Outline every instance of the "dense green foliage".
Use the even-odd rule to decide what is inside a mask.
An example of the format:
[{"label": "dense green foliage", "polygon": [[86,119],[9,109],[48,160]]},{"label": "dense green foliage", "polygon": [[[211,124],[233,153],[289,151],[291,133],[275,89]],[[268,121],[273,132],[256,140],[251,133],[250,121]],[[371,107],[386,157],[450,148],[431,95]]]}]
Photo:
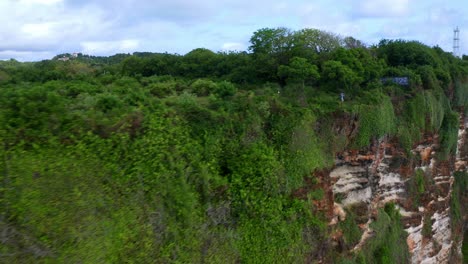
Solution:
[{"label": "dense green foliage", "polygon": [[[458,243],[462,242],[462,247],[463,263],[466,263],[468,260],[468,232],[466,229],[466,223],[463,218],[467,216],[466,215],[468,198],[468,173],[465,171],[461,171],[454,173],[454,178],[453,189],[451,195],[450,206],[450,210],[452,221],[452,228],[455,234],[454,241]],[[462,233],[461,231],[465,231]]]},{"label": "dense green foliage", "polygon": [[372,225],[373,230],[376,230],[376,234],[366,245],[362,252],[357,258],[359,263],[407,263],[409,260],[409,254],[406,242],[406,234],[400,221],[400,216],[399,211],[395,208],[393,204],[387,204],[384,209],[380,209],[377,220]]},{"label": "dense green foliage", "polygon": [[451,212],[454,223],[458,223],[463,222],[463,209],[467,206],[462,203],[468,198],[468,173],[462,171],[454,173],[455,182],[454,180],[454,185],[451,197]]},{"label": "dense green foliage", "polygon": [[384,205],[386,206],[379,210],[377,218],[371,225],[371,229],[375,230],[373,235],[366,243],[363,248],[351,257],[347,257],[340,260],[339,263],[346,264],[357,264],[378,263],[382,264],[399,263],[409,263],[409,252],[406,243],[406,234],[400,221],[400,214],[393,203]]},{"label": "dense green foliage", "polygon": [[349,248],[351,248],[359,242],[361,238],[362,234],[362,233],[356,221],[356,217],[355,213],[351,210],[348,210],[346,215],[346,219],[340,223],[340,227],[343,232],[343,237],[345,245]]},{"label": "dense green foliage", "polygon": [[[438,48],[431,48],[417,42],[383,41],[376,47],[367,48],[357,40],[314,29],[295,31],[277,28],[259,30],[252,35],[250,52],[216,53],[206,49],[196,49],[184,55],[153,53],[120,54],[109,57],[94,57],[81,54],[64,62],[56,59],[30,63],[20,63],[13,60],[0,62],[0,183],[0,228],[6,230],[0,242],[0,255],[5,262],[92,263],[298,263],[313,259],[328,258],[326,217],[314,204],[324,196],[312,174],[315,170],[333,167],[335,152],[346,148],[362,148],[384,137],[396,137],[407,151],[426,133],[440,134],[443,158],[449,158],[455,152],[458,121],[456,110],[465,109],[468,101],[467,62],[456,58]],[[357,263],[404,263],[408,256],[397,211],[392,207],[386,207],[372,226],[379,232],[356,258]],[[361,232],[351,214],[340,226],[344,231],[345,245],[350,247],[358,242]],[[336,121],[345,116],[355,119],[356,128],[349,137],[333,129]],[[407,87],[380,83],[380,77],[408,76],[412,83]],[[297,194],[306,184],[311,189],[304,195]],[[424,192],[424,186],[417,180],[417,193]],[[339,100],[339,92],[346,92],[345,102]]]}]

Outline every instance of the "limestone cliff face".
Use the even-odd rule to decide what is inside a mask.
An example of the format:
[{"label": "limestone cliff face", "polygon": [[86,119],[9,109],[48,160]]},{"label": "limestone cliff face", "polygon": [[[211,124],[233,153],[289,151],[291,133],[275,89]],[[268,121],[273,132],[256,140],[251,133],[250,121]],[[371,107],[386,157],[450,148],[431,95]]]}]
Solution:
[{"label": "limestone cliff face", "polygon": [[[412,263],[461,263],[461,243],[454,243],[452,237],[452,222],[450,216],[450,200],[452,188],[454,170],[467,170],[467,140],[468,118],[461,118],[456,157],[443,161],[437,160],[438,139],[437,135],[426,135],[424,141],[411,151],[415,158],[408,159],[406,154],[399,148],[397,142],[393,142],[386,138],[374,142],[367,151],[345,151],[338,154],[335,162],[335,166],[329,173],[329,188],[328,202],[330,221],[330,225],[334,225],[345,218],[343,208],[359,208],[358,213],[361,220],[360,226],[363,232],[361,240],[352,250],[359,250],[376,230],[371,230],[370,225],[377,215],[377,209],[383,207],[386,203],[394,202],[400,210],[403,223],[408,234],[407,243],[410,251]],[[413,179],[417,173],[426,180],[424,190],[415,195],[417,191],[411,189]]]}]

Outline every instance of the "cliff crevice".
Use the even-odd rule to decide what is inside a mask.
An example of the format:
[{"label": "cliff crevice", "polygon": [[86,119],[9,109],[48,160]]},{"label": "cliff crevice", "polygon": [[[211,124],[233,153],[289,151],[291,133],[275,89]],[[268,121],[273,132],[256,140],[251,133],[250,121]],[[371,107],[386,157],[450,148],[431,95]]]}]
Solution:
[{"label": "cliff crevice", "polygon": [[[327,194],[325,198],[318,202],[318,207],[327,212],[330,227],[338,227],[331,238],[333,245],[338,246],[342,243],[343,232],[339,229],[339,223],[345,220],[347,212],[352,211],[355,215],[361,231],[361,237],[351,250],[355,252],[361,250],[369,239],[373,237],[378,230],[373,230],[370,224],[376,220],[379,208],[383,208],[386,204],[394,203],[401,215],[401,220],[408,235],[406,240],[411,257],[411,263],[455,263],[461,263],[461,241],[454,241],[453,236],[454,230],[450,212],[452,188],[454,181],[454,171],[466,171],[467,163],[467,135],[468,119],[461,114],[456,155],[444,160],[440,160],[438,153],[440,143],[438,134],[426,134],[423,139],[414,146],[410,153],[406,153],[399,145],[397,139],[385,137],[374,141],[367,149],[357,150],[345,150],[336,154],[335,165],[330,171],[322,171],[314,173]],[[351,129],[338,129],[348,135],[352,134]]]}]

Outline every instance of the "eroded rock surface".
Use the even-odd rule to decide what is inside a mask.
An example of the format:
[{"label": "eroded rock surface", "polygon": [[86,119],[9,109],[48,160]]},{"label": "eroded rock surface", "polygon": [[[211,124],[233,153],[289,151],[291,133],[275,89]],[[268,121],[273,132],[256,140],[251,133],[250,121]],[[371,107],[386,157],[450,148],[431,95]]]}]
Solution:
[{"label": "eroded rock surface", "polygon": [[[329,174],[331,180],[334,203],[334,212],[341,212],[342,207],[358,206],[363,209],[359,217],[368,219],[361,226],[363,233],[360,241],[352,250],[359,250],[372,235],[370,225],[379,208],[390,202],[396,203],[402,216],[403,223],[408,234],[407,241],[411,256],[411,263],[450,263],[452,252],[460,251],[461,246],[453,242],[450,215],[450,201],[454,171],[467,169],[468,144],[466,144],[467,138],[468,119],[462,116],[458,139],[457,153],[454,160],[441,162],[437,160],[438,139],[437,135],[426,135],[424,140],[412,150],[414,156],[420,157],[411,163],[403,152],[385,138],[373,144],[368,151],[345,151],[337,155],[335,167]],[[418,169],[430,183],[417,204],[409,192],[408,183]],[[340,221],[342,217],[334,215],[330,224],[333,225]]]}]

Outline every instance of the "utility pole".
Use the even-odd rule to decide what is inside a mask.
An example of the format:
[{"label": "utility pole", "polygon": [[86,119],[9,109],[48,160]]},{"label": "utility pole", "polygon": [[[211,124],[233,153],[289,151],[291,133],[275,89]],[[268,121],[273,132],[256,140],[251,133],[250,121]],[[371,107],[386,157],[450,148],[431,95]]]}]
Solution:
[{"label": "utility pole", "polygon": [[459,57],[459,31],[460,33],[458,26],[454,29],[453,47],[453,56],[458,57]]}]

